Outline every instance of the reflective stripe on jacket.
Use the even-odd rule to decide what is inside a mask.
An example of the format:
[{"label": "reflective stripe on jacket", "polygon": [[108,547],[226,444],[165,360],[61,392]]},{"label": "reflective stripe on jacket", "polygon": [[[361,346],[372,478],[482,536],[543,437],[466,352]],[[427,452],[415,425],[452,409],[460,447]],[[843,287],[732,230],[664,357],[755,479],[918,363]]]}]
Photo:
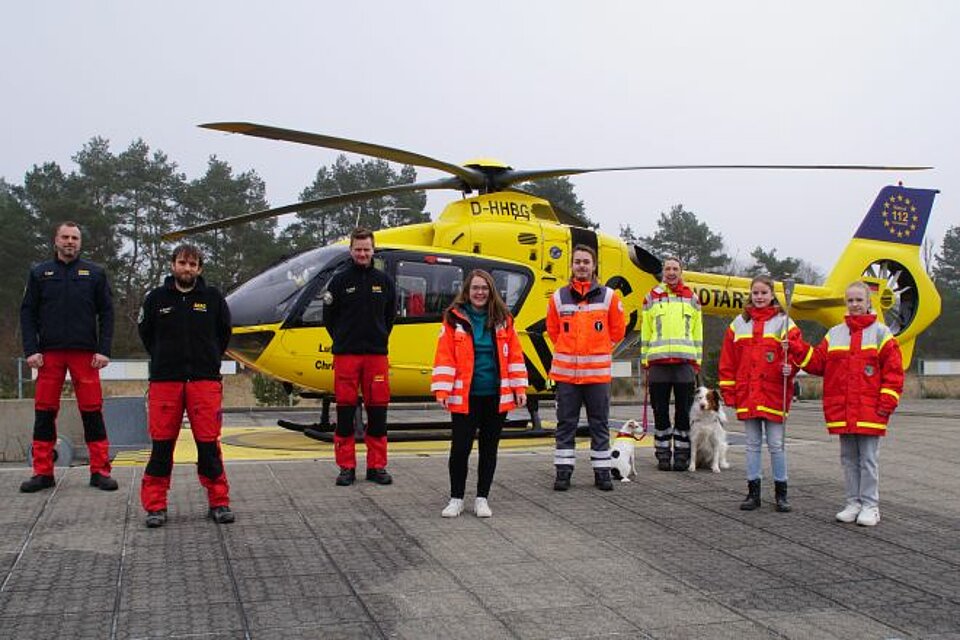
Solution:
[{"label": "reflective stripe on jacket", "polygon": [[[469,399],[474,367],[474,348],[472,327],[468,318],[463,311],[454,307],[445,316],[438,341],[433,370],[431,389],[438,401],[446,398],[448,411],[465,414],[469,412]],[[514,391],[524,389],[528,386],[527,373],[522,349],[512,319],[509,318],[494,328],[494,342],[500,380],[499,413],[505,413],[516,407]]]},{"label": "reflective stripe on jacket", "polygon": [[582,295],[572,284],[557,290],[550,299],[546,321],[547,331],[555,349],[549,377],[554,381],[575,384],[590,384],[611,382],[612,350],[616,343],[623,339],[625,332],[625,322],[622,302],[617,292],[594,281]]},{"label": "reflective stripe on jacket", "polygon": [[699,300],[692,290],[681,282],[674,291],[666,283],[662,283],[651,290],[644,299],[643,306],[641,335],[642,365],[647,366],[654,364],[671,364],[690,363],[699,369],[702,359],[702,315]]},{"label": "reflective stripe on jacket", "polygon": [[[774,422],[783,422],[793,396],[792,382],[798,368],[807,362],[813,350],[802,341],[801,332],[783,312],[772,306],[761,309],[747,308],[752,317],[746,321],[741,314],[732,321],[725,333],[718,366],[719,382],[725,404],[735,408],[737,417],[742,420],[763,418]],[[782,341],[785,337],[790,340],[789,355],[792,371],[786,382],[786,407],[783,406],[785,382],[782,370],[784,359]]]},{"label": "reflective stripe on jacket", "polygon": [[874,314],[847,317],[844,322],[833,327],[816,348],[810,361],[804,369],[810,373],[823,376],[823,412],[830,434],[885,435],[889,416],[898,405],[904,378],[901,353],[896,339],[888,327],[877,321]]}]

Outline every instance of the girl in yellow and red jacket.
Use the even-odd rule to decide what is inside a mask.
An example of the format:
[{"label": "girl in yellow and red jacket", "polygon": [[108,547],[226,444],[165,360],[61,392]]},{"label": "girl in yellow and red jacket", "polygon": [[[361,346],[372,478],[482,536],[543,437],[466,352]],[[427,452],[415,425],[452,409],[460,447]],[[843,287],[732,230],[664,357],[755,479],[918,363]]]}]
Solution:
[{"label": "girl in yellow and red jacket", "polygon": [[[803,342],[801,333],[784,312],[774,293],[774,281],[768,276],[757,276],[750,282],[750,297],[742,314],[734,319],[726,331],[719,361],[719,384],[726,404],[735,408],[737,418],[743,421],[746,435],[746,468],[748,495],[739,507],[743,510],[754,510],[760,506],[762,466],[761,452],[762,436],[766,432],[775,486],[776,511],[781,512],[791,511],[787,496],[787,466],[784,445],[785,419],[791,402],[793,378],[810,348]],[[789,341],[789,351],[792,362],[785,362],[783,341]]]},{"label": "girl in yellow and red jacket", "polygon": [[479,464],[475,512],[478,517],[489,517],[493,514],[487,501],[496,466],[498,445],[507,412],[526,403],[527,374],[522,349],[511,317],[490,274],[478,269],[470,272],[454,302],[445,312],[435,358],[431,388],[440,404],[452,414],[452,441],[448,466],[451,486],[449,505],[442,510],[442,517],[456,517],[463,511],[467,466],[475,435],[479,431]]},{"label": "girl in yellow and red jacket", "polygon": [[847,314],[843,322],[833,327],[813,351],[804,369],[810,373],[823,376],[823,410],[829,433],[839,435],[841,460],[846,488],[846,506],[835,516],[838,521],[874,527],[879,521],[879,438],[886,434],[888,420],[898,405],[904,378],[900,348],[890,329],[880,322],[871,307],[869,286],[859,281],[847,286],[846,295]]}]

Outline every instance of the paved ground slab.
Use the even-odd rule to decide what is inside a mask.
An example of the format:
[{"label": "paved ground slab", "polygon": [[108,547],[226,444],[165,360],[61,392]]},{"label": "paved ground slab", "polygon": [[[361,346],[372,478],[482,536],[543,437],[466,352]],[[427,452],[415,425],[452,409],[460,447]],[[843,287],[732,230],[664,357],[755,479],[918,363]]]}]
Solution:
[{"label": "paved ground slab", "polygon": [[[219,527],[206,518],[206,504],[191,464],[176,465],[168,525],[154,530],[145,529],[138,494],[142,465],[116,466],[121,491],[107,494],[88,487],[86,467],[59,470],[56,489],[26,496],[16,490],[27,474],[22,467],[0,469],[0,638],[198,638],[202,639],[393,638],[960,638],[960,485],[956,468],[960,453],[960,402],[907,402],[882,445],[882,521],[876,529],[838,524],[832,517],[844,501],[836,440],[825,434],[817,409],[809,402],[795,410],[788,428],[792,514],[777,514],[772,509],[772,487],[764,485],[764,509],[748,513],[736,509],[744,491],[742,447],[731,449],[732,469],[721,474],[656,472],[650,450],[641,450],[640,479],[605,494],[594,489],[586,457],[581,458],[569,493],[552,492],[552,452],[548,443],[533,443],[503,452],[490,500],[494,518],[478,520],[469,510],[456,520],[438,517],[448,497],[445,445],[392,451],[390,468],[397,482],[386,488],[362,481],[350,488],[334,487],[335,466],[322,449],[310,460],[231,461],[227,465],[237,523]],[[636,407],[616,407],[615,417],[631,417]]]}]

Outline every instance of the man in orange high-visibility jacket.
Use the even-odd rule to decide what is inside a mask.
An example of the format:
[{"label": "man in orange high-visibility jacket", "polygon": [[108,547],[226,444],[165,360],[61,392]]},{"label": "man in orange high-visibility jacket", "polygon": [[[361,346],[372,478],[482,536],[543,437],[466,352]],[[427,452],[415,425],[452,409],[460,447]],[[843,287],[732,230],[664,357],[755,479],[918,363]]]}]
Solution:
[{"label": "man in orange high-visibility jacket", "polygon": [[599,284],[595,277],[597,261],[596,253],[590,246],[578,245],[573,249],[572,264],[573,278],[569,285],[556,291],[550,299],[546,321],[547,331],[555,348],[550,374],[556,389],[557,419],[555,460],[556,476],[554,489],[561,492],[569,489],[575,462],[575,437],[581,406],[585,406],[591,435],[591,463],[595,476],[595,484],[602,490],[612,490],[608,418],[613,347],[625,336],[625,325],[622,301],[615,290]]}]

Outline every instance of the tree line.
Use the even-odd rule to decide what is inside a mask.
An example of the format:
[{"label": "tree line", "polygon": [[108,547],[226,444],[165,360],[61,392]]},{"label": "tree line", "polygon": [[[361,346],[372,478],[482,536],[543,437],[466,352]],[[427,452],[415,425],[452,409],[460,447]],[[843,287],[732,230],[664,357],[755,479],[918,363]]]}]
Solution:
[{"label": "tree line", "polygon": [[[166,232],[267,208],[264,182],[254,170],[238,172],[226,162],[212,155],[202,176],[190,180],[166,154],[137,139],[119,154],[111,151],[109,141],[96,136],[71,158],[75,166],[66,170],[53,161],[33,166],[18,185],[0,178],[0,266],[4,275],[0,283],[0,397],[16,394],[16,358],[20,356],[19,307],[29,265],[51,257],[54,226],[65,219],[77,222],[83,231],[82,256],[106,266],[114,292],[116,321],[113,357],[144,357],[134,324],[143,294],[166,276],[172,243],[160,239]],[[227,292],[283,258],[344,237],[357,223],[375,229],[430,221],[423,192],[411,192],[304,212],[283,228],[273,218],[191,237],[206,255],[205,280]],[[676,255],[693,271],[732,272],[749,276],[764,272],[779,280],[791,275],[801,282],[818,283],[824,277],[817,267],[799,258],[778,256],[775,248],[756,247],[748,264],[740,266],[725,253],[722,235],[679,204],[658,216],[653,234],[641,237],[629,224],[619,228],[623,240],[644,244],[656,255]],[[919,339],[918,354],[960,357],[960,327],[943,319],[957,316],[960,304],[960,226],[949,229],[930,267],[945,302],[940,320]],[[386,161],[366,158],[353,163],[341,154],[331,166],[321,166],[300,195],[301,200],[416,181],[416,170],[411,165],[395,170]],[[596,227],[567,177],[518,185],[522,190],[543,197]],[[705,343],[718,344],[727,320],[708,317]],[[823,329],[810,325],[813,339]]]}]

